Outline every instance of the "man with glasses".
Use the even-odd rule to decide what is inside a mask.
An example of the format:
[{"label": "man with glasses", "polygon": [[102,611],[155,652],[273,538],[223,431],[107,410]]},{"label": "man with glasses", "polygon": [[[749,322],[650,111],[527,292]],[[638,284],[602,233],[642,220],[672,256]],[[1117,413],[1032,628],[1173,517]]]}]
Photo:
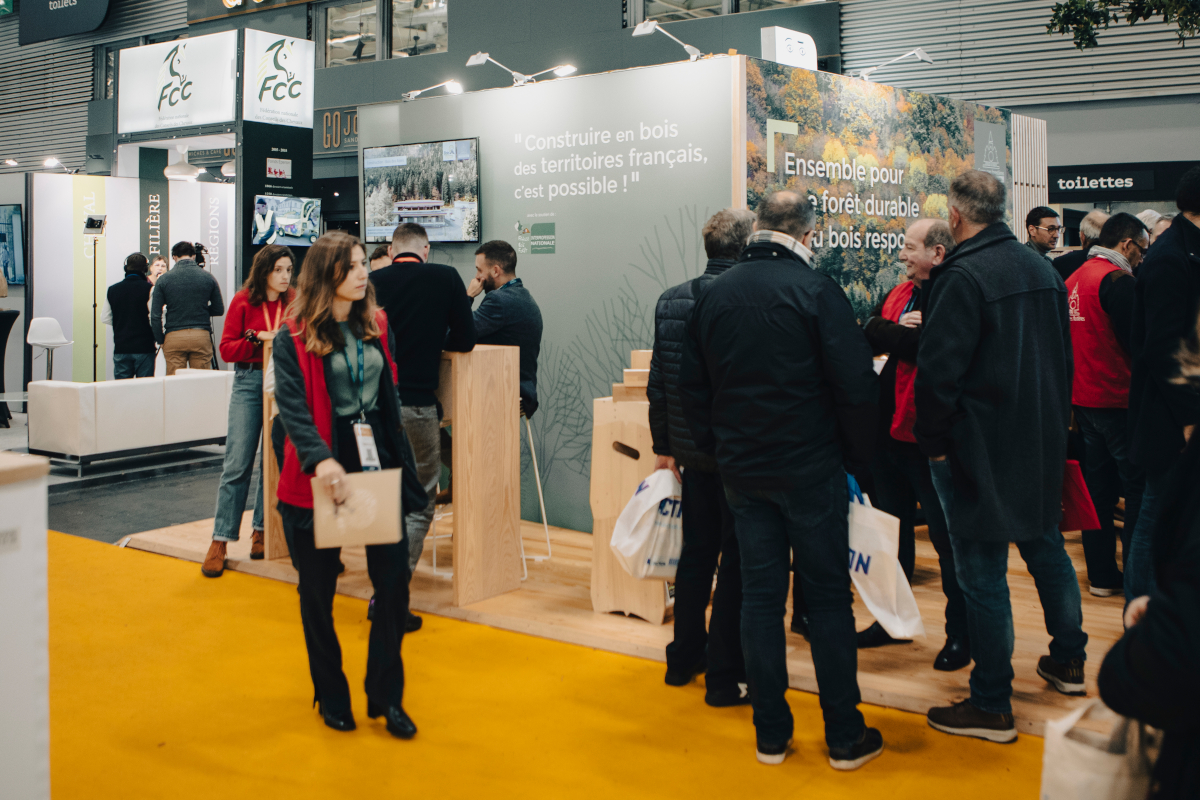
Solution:
[{"label": "man with glasses", "polygon": [[1057,246],[1061,229],[1058,213],[1052,209],[1044,206],[1040,206],[1033,209],[1027,214],[1026,221],[1028,241],[1027,246],[1039,254],[1048,262],[1052,263],[1048,253]]},{"label": "man with glasses", "polygon": [[1119,496],[1125,497],[1124,526],[1121,531],[1123,560],[1128,560],[1131,534],[1136,527],[1143,496],[1144,472],[1130,462],[1127,424],[1131,370],[1130,342],[1136,283],[1133,273],[1149,245],[1147,228],[1136,216],[1117,212],[1106,221],[1090,251],[1090,258],[1066,280],[1073,358],[1072,406],[1085,441],[1085,478],[1100,521],[1100,530],[1082,532],[1091,595],[1103,597],[1122,593],[1123,576],[1115,561],[1116,531],[1114,513]]}]

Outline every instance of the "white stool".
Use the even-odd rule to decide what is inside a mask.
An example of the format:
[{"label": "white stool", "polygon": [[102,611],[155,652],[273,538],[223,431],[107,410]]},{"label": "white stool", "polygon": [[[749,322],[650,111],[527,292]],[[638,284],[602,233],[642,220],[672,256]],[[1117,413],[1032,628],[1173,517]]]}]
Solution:
[{"label": "white stool", "polygon": [[66,340],[59,322],[55,318],[43,317],[38,317],[31,320],[27,336],[27,342],[30,346],[45,348],[47,356],[47,363],[46,380],[52,380],[53,351],[59,347],[73,344],[73,341]]}]

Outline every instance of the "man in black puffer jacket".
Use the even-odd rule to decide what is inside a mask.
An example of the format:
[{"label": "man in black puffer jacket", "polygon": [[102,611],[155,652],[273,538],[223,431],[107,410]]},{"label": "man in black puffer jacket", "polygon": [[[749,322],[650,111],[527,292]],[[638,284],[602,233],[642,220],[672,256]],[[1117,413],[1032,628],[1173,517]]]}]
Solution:
[{"label": "man in black puffer jacket", "polygon": [[[674,639],[667,647],[666,684],[678,686],[688,684],[696,674],[707,670],[706,703],[715,706],[748,704],[748,694],[738,686],[746,681],[740,637],[741,591],[740,561],[733,523],[714,457],[697,449],[680,403],[678,379],[688,321],[695,301],[705,286],[735,263],[753,229],[754,215],[746,210],[726,209],[711,217],[702,230],[708,263],[703,275],[666,290],[658,300],[655,317],[655,340],[648,385],[649,416],[657,469],[671,469],[683,484],[683,546],[675,580]],[[712,612],[711,633],[706,633],[705,616],[719,555],[720,565]]]}]

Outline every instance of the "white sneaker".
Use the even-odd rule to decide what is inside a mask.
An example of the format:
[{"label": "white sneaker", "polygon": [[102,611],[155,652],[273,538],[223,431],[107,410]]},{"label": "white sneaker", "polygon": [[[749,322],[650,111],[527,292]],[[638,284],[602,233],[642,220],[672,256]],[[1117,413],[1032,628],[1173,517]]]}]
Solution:
[{"label": "white sneaker", "polygon": [[791,745],[793,740],[790,738],[783,746],[775,745],[768,745],[758,744],[756,750],[756,755],[759,762],[769,765],[777,765],[782,763],[787,757],[790,752]]}]

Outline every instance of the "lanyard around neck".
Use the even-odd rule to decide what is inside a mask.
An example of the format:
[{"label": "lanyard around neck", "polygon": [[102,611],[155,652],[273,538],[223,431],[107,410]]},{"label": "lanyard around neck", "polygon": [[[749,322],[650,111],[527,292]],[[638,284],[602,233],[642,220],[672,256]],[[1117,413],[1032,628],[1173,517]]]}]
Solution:
[{"label": "lanyard around neck", "polygon": [[356,338],[358,371],[357,376],[351,365],[345,347],[341,351],[347,367],[352,385],[358,387],[359,405],[358,414],[361,419],[365,420],[365,415],[363,398],[365,378],[364,349],[362,340]]},{"label": "lanyard around neck", "polygon": [[281,317],[283,309],[282,295],[278,302],[273,324],[269,315],[268,304],[265,300],[263,306],[264,322],[266,323],[268,332],[273,332],[279,329]]}]

